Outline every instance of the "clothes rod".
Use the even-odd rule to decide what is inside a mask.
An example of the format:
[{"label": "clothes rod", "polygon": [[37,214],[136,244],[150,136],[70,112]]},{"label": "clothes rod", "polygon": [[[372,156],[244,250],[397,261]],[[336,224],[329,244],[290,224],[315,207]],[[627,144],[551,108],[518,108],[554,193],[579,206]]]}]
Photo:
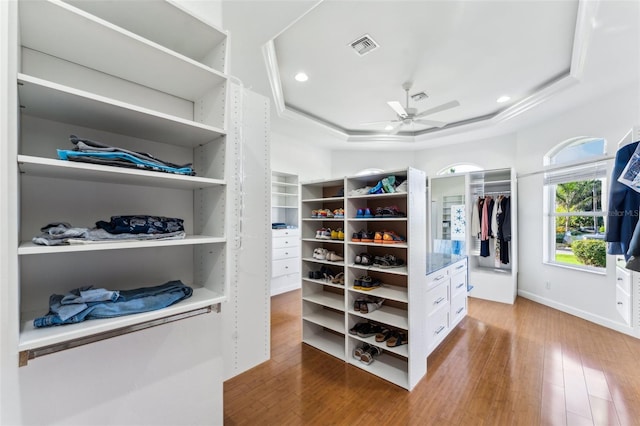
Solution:
[{"label": "clothes rod", "polygon": [[474,194],[478,196],[487,195],[510,195],[510,191],[496,191],[492,192],[481,192],[483,193],[476,192],[476,194]]},{"label": "clothes rod", "polygon": [[29,360],[42,356],[100,341],[126,334],[177,321],[208,313],[214,312],[219,313],[222,304],[218,303],[209,306],[173,315],[128,326],[96,334],[38,348],[22,351],[19,354],[19,367],[27,366]]}]

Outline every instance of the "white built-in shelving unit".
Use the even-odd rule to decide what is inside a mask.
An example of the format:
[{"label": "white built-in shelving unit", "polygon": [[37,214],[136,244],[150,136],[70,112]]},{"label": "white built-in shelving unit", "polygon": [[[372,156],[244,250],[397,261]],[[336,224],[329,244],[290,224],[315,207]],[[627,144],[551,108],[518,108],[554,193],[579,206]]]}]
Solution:
[{"label": "white built-in shelving unit", "polygon": [[[20,1],[18,7],[19,40],[18,65],[19,138],[15,142],[15,162],[20,173],[19,186],[10,203],[19,209],[16,227],[21,243],[14,249],[20,281],[6,285],[18,285],[20,312],[19,352],[22,366],[35,356],[215,310],[228,296],[226,186],[234,174],[229,156],[235,153],[226,137],[228,79],[226,75],[227,33],[201,20],[171,2],[66,2],[54,1]],[[91,321],[58,327],[33,329],[33,318],[47,313],[49,295],[88,285],[116,289],[129,289],[160,284],[178,278],[194,289],[193,296],[166,309],[122,317]],[[126,242],[60,246],[37,246],[30,241],[46,223],[62,221],[81,227],[91,227],[99,220],[108,220],[113,215],[144,214],[183,218],[188,237],[182,240]],[[56,149],[71,149],[70,134],[135,151],[148,152],[158,158],[177,163],[193,163],[197,177],[57,160]]]},{"label": "white built-in shelving unit", "polygon": [[271,171],[271,222],[283,224],[287,228],[272,229],[272,252],[271,295],[275,295],[300,288],[300,233],[299,226],[300,220],[299,213],[300,185],[297,175],[283,172]]},{"label": "white built-in shelving unit", "polygon": [[[425,305],[427,296],[426,281],[426,177],[424,172],[411,168],[363,176],[354,176],[340,179],[306,182],[301,185],[301,206],[303,342],[406,389],[412,389],[426,373],[427,342],[426,337],[427,322]],[[357,322],[369,321],[404,332],[408,335],[408,344],[392,347],[376,342],[374,337],[363,338],[348,332]],[[404,243],[387,244],[351,241],[353,234],[362,230],[375,231],[392,230],[406,238]],[[397,183],[408,180],[407,192],[376,194],[356,194],[353,190],[376,185],[378,180],[394,175]],[[375,257],[392,254],[404,262],[402,267],[386,269],[371,265],[356,264],[353,259],[363,252]],[[355,347],[367,343],[380,347],[384,352],[367,366],[352,356]],[[386,299],[380,309],[366,314],[354,310],[354,301],[363,295]],[[357,210],[369,208],[374,214],[378,207],[394,206],[407,216],[365,218],[357,216]],[[310,278],[309,273],[324,267],[328,267],[334,276],[341,272],[345,274],[345,285],[335,284],[327,280]],[[355,290],[353,281],[364,274],[382,281],[383,286],[370,291]],[[315,239],[318,228],[342,229],[345,236],[344,241]],[[312,210],[333,209],[345,208],[345,218],[312,218]],[[314,248],[325,248],[343,257],[343,261],[318,260],[313,258]]]}]

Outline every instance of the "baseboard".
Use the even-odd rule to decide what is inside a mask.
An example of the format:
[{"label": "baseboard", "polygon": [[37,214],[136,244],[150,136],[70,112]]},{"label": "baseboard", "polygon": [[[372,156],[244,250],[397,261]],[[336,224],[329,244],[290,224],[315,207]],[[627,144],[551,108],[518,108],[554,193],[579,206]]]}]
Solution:
[{"label": "baseboard", "polygon": [[633,328],[625,324],[616,322],[606,318],[563,304],[550,299],[544,298],[536,294],[521,290],[518,290],[518,295],[524,298],[541,304],[599,325],[631,336],[636,337]]},{"label": "baseboard", "polygon": [[301,288],[301,283],[302,282],[298,281],[291,284],[284,286],[276,288],[271,287],[271,296],[273,296],[277,295]]}]

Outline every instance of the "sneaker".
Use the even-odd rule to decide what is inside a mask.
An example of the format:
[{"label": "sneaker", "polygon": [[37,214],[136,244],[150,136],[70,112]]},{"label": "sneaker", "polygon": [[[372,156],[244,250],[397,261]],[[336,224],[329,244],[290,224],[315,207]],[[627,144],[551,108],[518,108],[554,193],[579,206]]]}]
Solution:
[{"label": "sneaker", "polygon": [[333,214],[335,218],[344,218],[344,209],[342,208],[337,209],[333,210]]},{"label": "sneaker", "polygon": [[331,230],[330,235],[330,239],[333,240],[338,240],[338,230]]},{"label": "sneaker", "polygon": [[402,193],[406,193],[408,185],[407,186],[407,182],[409,181],[405,180],[395,188],[395,192]]},{"label": "sneaker", "polygon": [[361,235],[361,242],[374,242],[375,233],[372,231],[363,231]]},{"label": "sneaker", "polygon": [[385,231],[383,234],[383,239],[382,243],[385,244],[393,244],[402,243],[406,242],[406,239],[392,231]]},{"label": "sneaker", "polygon": [[366,218],[373,218],[374,216],[369,208],[366,208],[364,211],[363,217]]},{"label": "sneaker", "polygon": [[366,231],[359,231],[361,232],[356,232],[352,234],[352,238],[351,241],[356,242],[361,242],[362,234],[362,233]]},{"label": "sneaker", "polygon": [[326,257],[328,253],[328,250],[324,248],[315,248],[313,254],[313,258],[317,260],[326,260]]},{"label": "sneaker", "polygon": [[330,228],[322,228],[320,231],[319,236],[316,236],[316,238],[324,240],[330,240],[332,231]]},{"label": "sneaker", "polygon": [[395,176],[391,175],[386,178],[383,178],[381,182],[382,186],[383,189],[385,193],[394,193],[395,191],[395,183],[396,179]]},{"label": "sneaker", "polygon": [[363,218],[364,216],[364,210],[362,209],[358,209],[357,211],[356,218]]},{"label": "sneaker", "polygon": [[375,243],[382,244],[385,231],[376,231],[374,237],[374,241]]},{"label": "sneaker", "polygon": [[366,186],[364,187],[352,190],[349,193],[350,196],[354,196],[363,195],[369,194],[369,192],[371,189],[371,187],[370,186]]},{"label": "sneaker", "polygon": [[382,181],[378,181],[378,183],[373,187],[369,190],[369,194],[379,194],[384,192],[383,190]]},{"label": "sneaker", "polygon": [[344,233],[342,229],[343,228],[339,228],[337,232],[338,234],[338,240],[344,240]]}]

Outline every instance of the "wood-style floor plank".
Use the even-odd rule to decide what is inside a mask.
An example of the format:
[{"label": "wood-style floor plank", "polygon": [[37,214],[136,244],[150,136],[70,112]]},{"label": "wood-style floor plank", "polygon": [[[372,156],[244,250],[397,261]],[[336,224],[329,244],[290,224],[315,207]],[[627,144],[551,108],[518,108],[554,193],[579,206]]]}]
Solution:
[{"label": "wood-style floor plank", "polygon": [[640,340],[596,325],[519,297],[513,306],[476,299],[469,299],[469,314],[429,357],[427,376],[410,392],[302,343],[300,290],[272,297],[272,348],[270,360],[224,383],[225,425],[234,425],[450,425],[543,425],[640,426]]}]

